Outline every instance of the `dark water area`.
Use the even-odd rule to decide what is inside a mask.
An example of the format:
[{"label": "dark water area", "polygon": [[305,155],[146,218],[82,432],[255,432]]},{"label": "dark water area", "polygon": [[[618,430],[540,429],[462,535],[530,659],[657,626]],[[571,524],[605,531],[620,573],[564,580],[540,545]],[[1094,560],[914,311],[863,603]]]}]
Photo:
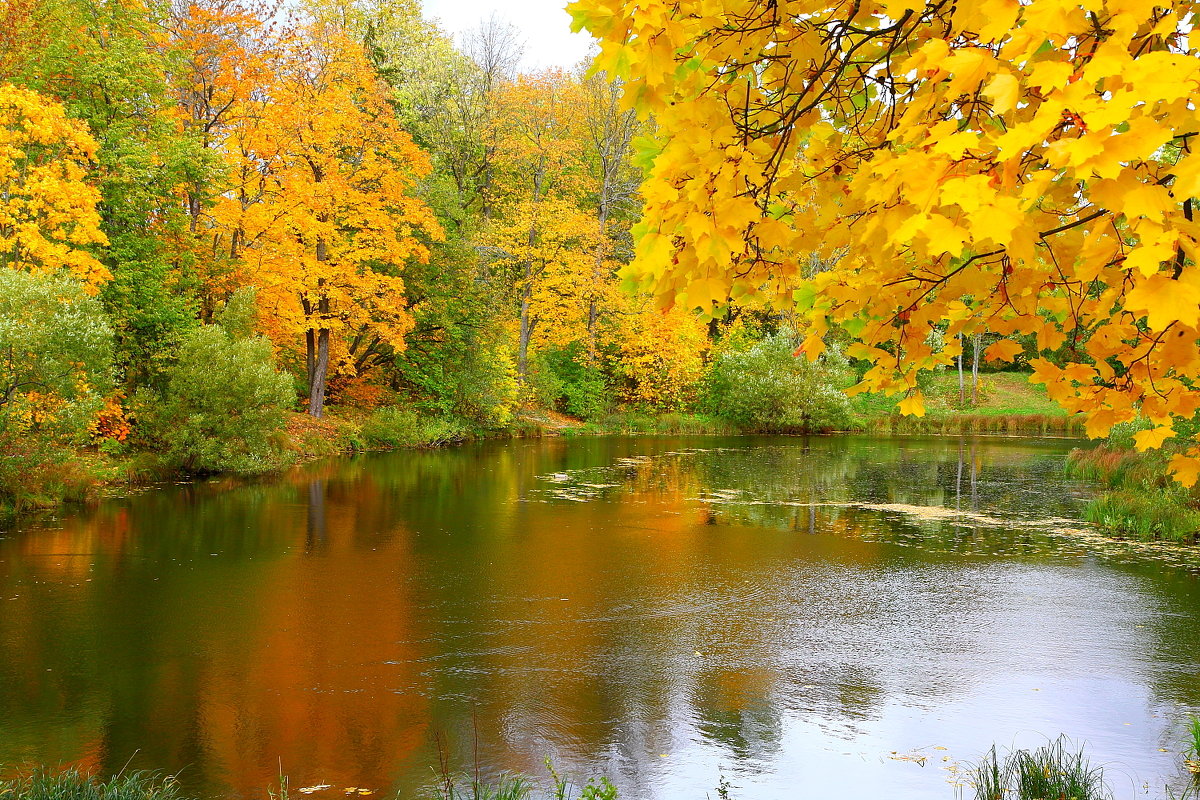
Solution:
[{"label": "dark water area", "polygon": [[1185,718],[1200,708],[1200,575],[1187,555],[1104,544],[1079,519],[1090,488],[1062,477],[1068,441],[1007,439],[710,437],[529,440],[325,461],[271,479],[170,485],[104,501],[93,509],[8,526],[0,534],[0,765],[75,764],[109,775],[125,766],[176,773],[190,792],[261,800],[281,769],[296,789],[329,785],[312,797],[343,797],[350,787],[410,798],[432,782],[440,744],[456,767],[545,775],[545,758],[576,780],[607,774],[627,798],[711,798],[723,773],[735,798],[953,798],[961,767],[992,746],[1034,746],[1062,732],[1085,743],[1121,798],[1163,797],[1166,783],[1179,778]]}]

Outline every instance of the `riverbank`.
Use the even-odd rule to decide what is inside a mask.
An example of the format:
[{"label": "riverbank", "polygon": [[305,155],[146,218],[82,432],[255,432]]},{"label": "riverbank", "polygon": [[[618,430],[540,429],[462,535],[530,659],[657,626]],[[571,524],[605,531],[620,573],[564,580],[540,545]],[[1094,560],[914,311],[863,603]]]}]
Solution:
[{"label": "riverbank", "polygon": [[1168,463],[1174,450],[1170,448],[1141,452],[1120,443],[1119,439],[1114,443],[1103,444],[1089,449],[1075,449],[1068,457],[1066,470],[1069,477],[1100,483],[1108,490],[1087,504],[1083,517],[1113,535],[1149,541],[1159,540],[1185,544],[1196,544],[1200,539],[1200,488],[1188,489],[1178,484],[1168,472]]},{"label": "riverbank", "polygon": [[[49,509],[68,503],[85,503],[96,498],[106,486],[134,486],[215,474],[190,470],[162,454],[139,446],[132,438],[119,441],[108,440],[92,446],[75,448],[41,445],[36,440],[20,441],[0,454],[0,513],[21,513]],[[481,438],[506,438],[545,435],[536,425],[521,421],[500,430],[483,430],[456,419],[421,416],[408,409],[386,408],[370,412],[334,409],[319,419],[297,412],[286,412],[268,453],[253,462],[253,468],[223,474],[271,474],[307,461],[364,452],[404,448],[435,447]]]},{"label": "riverbank", "polygon": [[923,417],[905,416],[899,412],[900,397],[867,394],[852,397],[853,429],[863,432],[950,435],[979,434],[1007,434],[1083,436],[1086,430],[1083,417],[1070,415],[1051,401],[1042,386],[1030,383],[1028,372],[998,372],[981,375],[975,392],[968,383],[960,390],[957,373],[946,371],[930,375],[923,386],[926,412]]},{"label": "riverbank", "polygon": [[[587,421],[544,409],[524,409],[503,427],[483,429],[461,419],[423,416],[408,408],[386,407],[370,411],[330,407],[320,420],[298,412],[286,412],[269,453],[238,474],[268,474],[305,461],[370,451],[441,446],[475,440],[555,436],[728,435],[774,433],[779,431],[743,428],[718,417],[696,413],[657,413],[645,411],[624,411]],[[992,373],[982,377],[973,405],[958,407],[956,376],[944,372],[931,377],[927,389],[927,414],[921,418],[900,415],[897,399],[865,394],[852,398],[850,418],[843,433],[885,433],[939,435],[997,434],[1045,436],[1082,436],[1082,422],[1063,413],[1049,401],[1041,387],[1030,384],[1025,373]],[[132,434],[128,439],[103,441],[87,448],[39,450],[22,442],[0,454],[0,513],[20,513],[94,499],[106,487],[183,479],[197,474],[142,444]]]}]

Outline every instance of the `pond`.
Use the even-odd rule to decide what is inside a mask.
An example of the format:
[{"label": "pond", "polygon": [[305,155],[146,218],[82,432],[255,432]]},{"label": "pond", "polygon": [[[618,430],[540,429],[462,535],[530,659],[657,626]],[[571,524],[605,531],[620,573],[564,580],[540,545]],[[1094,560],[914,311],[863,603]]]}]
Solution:
[{"label": "pond", "polygon": [[0,764],[76,764],[110,774],[127,766],[173,772],[196,795],[264,798],[281,770],[295,789],[329,785],[312,797],[342,797],[352,787],[409,797],[432,782],[441,751],[455,767],[546,776],[545,758],[576,779],[607,774],[627,798],[705,798],[725,775],[733,798],[951,798],[962,767],[992,746],[1033,746],[1061,733],[1085,742],[1120,798],[1157,797],[1179,772],[1185,720],[1200,707],[1200,581],[1188,556],[1106,544],[1079,520],[1089,489],[1062,476],[1070,441],[1015,439],[708,437],[700,438],[554,438],[374,455],[309,464],[273,479],[169,485],[103,501],[95,508],[11,527],[0,535]]}]

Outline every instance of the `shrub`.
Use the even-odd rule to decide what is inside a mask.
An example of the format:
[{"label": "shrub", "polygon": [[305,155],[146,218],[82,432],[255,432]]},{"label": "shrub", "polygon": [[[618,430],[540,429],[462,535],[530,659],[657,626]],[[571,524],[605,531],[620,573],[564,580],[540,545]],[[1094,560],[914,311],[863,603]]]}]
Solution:
[{"label": "shrub", "polygon": [[0,271],[0,429],[72,439],[82,439],[110,383],[113,331],[99,302],[87,294],[82,284],[70,277],[37,275],[5,268]]},{"label": "shrub", "polygon": [[724,349],[715,356],[705,381],[702,404],[705,411],[748,430],[772,432],[821,431],[847,428],[850,420],[850,403],[843,390],[850,380],[848,371],[836,353],[823,357],[815,363],[794,355],[794,338],[786,333],[775,333],[744,349]]},{"label": "shrub", "polygon": [[419,416],[414,410],[400,407],[387,407],[376,411],[367,418],[362,427],[362,436],[370,447],[383,447],[437,446],[449,443],[462,441],[470,436],[470,429],[466,424],[451,418],[428,418]]},{"label": "shrub", "polygon": [[607,362],[611,371],[614,394],[625,407],[671,412],[682,411],[693,404],[704,367],[704,356],[708,346],[706,325],[680,304],[666,311],[648,309],[629,315],[617,329],[618,333]]},{"label": "shrub", "polygon": [[419,419],[415,411],[406,408],[394,407],[387,407],[375,410],[362,424],[362,436],[368,447],[398,447],[407,446],[415,441]]},{"label": "shrub", "polygon": [[607,414],[612,408],[611,390],[606,376],[598,363],[588,361],[582,343],[574,342],[562,348],[544,351],[536,357],[531,381],[536,399],[543,405],[589,421]]},{"label": "shrub", "polygon": [[61,445],[43,436],[15,434],[11,432],[0,432],[0,512],[19,512],[54,506],[63,501],[80,501],[88,498],[103,477],[97,473],[97,465],[82,457],[72,448]]},{"label": "shrub", "polygon": [[417,409],[430,416],[457,416],[485,428],[501,428],[510,423],[521,394],[512,355],[498,332],[483,324],[481,330],[464,330],[452,325],[445,341],[423,344],[421,348],[411,347],[397,356],[396,373],[398,384],[416,399]]},{"label": "shrub", "polygon": [[87,464],[76,456],[71,446],[87,442],[89,429],[104,402],[103,397],[111,382],[112,329],[98,300],[88,295],[82,284],[70,277],[38,275],[0,268],[0,507],[21,510],[83,497],[97,481]]},{"label": "shrub", "polygon": [[238,292],[217,324],[201,326],[184,338],[176,363],[168,370],[165,396],[153,396],[143,390],[138,399],[145,432],[158,444],[167,458],[188,471],[199,473],[224,471],[255,472],[279,466],[284,455],[276,440],[284,421],[284,411],[295,399],[290,377],[274,368],[272,346],[266,338],[251,335],[244,322],[246,305],[253,300],[252,292]]}]

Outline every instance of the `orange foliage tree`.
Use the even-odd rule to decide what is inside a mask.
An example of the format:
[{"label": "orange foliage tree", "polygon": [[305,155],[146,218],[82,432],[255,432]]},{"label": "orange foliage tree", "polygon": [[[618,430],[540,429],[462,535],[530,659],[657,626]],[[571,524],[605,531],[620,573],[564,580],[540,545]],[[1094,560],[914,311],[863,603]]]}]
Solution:
[{"label": "orange foliage tree", "polygon": [[192,180],[184,190],[193,249],[197,250],[197,271],[201,280],[201,315],[209,320],[216,308],[236,290],[239,278],[234,264],[240,248],[235,233],[213,216],[213,208],[221,192],[232,186],[243,206],[247,201],[244,191],[253,166],[245,151],[237,158],[227,157],[237,151],[238,142],[231,137],[240,127],[254,124],[249,115],[257,111],[251,99],[270,83],[270,50],[279,37],[265,20],[271,9],[235,0],[194,0],[174,5],[168,21],[169,42],[174,54],[170,82],[178,107],[181,126],[224,165],[220,181]]},{"label": "orange foliage tree", "polygon": [[442,234],[427,205],[417,197],[418,181],[430,171],[429,161],[399,124],[361,48],[334,29],[314,25],[278,42],[270,64],[271,82],[248,99],[227,147],[239,185],[220,201],[215,213],[235,239],[233,247],[249,280],[260,285],[260,306],[278,344],[303,336],[310,414],[321,417],[332,359],[333,369],[359,372],[402,349],[413,318],[405,305],[403,272],[406,261],[429,257],[425,242]]}]

